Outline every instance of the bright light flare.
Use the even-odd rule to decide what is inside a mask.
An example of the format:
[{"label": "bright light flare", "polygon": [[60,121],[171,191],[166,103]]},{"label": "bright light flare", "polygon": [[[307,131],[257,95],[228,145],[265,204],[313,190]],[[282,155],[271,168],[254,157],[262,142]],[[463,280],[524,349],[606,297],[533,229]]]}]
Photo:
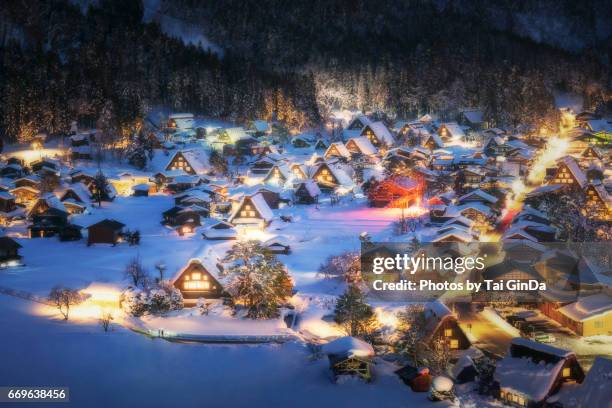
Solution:
[{"label": "bright light flare", "polygon": [[542,182],[546,174],[546,169],[554,165],[556,161],[564,156],[569,146],[569,142],[565,139],[562,139],[558,137],[551,137],[542,153],[537,157],[530,170],[527,180],[532,184],[536,184]]}]

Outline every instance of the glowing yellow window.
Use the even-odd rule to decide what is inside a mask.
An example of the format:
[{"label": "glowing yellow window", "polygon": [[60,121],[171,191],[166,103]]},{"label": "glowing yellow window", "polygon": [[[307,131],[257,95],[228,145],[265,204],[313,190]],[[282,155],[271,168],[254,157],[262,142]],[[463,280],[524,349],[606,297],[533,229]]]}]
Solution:
[{"label": "glowing yellow window", "polygon": [[249,211],[248,214],[249,217],[255,217],[255,212],[253,211]]},{"label": "glowing yellow window", "polygon": [[459,347],[458,340],[456,339],[451,339],[450,344],[450,348],[453,349],[458,349]]},{"label": "glowing yellow window", "polygon": [[195,272],[191,274],[192,281],[193,280],[201,280],[202,278],[202,274],[198,272]]},{"label": "glowing yellow window", "polygon": [[447,337],[451,337],[453,333],[452,334],[452,329],[445,329],[444,331],[444,335]]},{"label": "glowing yellow window", "polygon": [[244,208],[246,209],[244,210],[251,210],[251,206],[247,204]]},{"label": "glowing yellow window", "polygon": [[564,369],[563,367],[562,376],[565,378],[570,377],[571,373],[571,369],[569,367],[565,367]]},{"label": "glowing yellow window", "polygon": [[519,405],[524,406],[525,406],[525,401],[524,397],[521,396],[517,396],[517,401],[516,401]]}]

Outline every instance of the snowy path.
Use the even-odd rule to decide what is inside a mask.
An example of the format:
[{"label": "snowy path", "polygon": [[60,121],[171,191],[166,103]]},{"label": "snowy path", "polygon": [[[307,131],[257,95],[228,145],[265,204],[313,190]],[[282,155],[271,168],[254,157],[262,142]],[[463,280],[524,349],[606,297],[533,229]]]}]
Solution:
[{"label": "snowy path", "polygon": [[394,367],[382,361],[375,364],[375,382],[368,384],[356,380],[334,385],[329,379],[326,359],[311,360],[309,350],[302,344],[291,342],[280,345],[233,346],[171,343],[148,338],[118,327],[106,334],[96,325],[67,324],[46,316],[33,316],[33,303],[0,294],[0,325],[2,333],[0,384],[63,386],[70,386],[71,406],[88,408],[140,406],[157,407],[179,406],[184,407],[220,406],[229,407],[340,407],[350,400],[353,407],[432,407],[425,394],[413,394],[392,372]]}]

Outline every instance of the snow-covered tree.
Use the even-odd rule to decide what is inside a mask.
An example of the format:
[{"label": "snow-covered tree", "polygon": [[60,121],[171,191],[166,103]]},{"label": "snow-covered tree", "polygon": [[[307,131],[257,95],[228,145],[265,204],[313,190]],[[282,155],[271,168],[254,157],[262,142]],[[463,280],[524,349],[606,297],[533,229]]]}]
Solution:
[{"label": "snow-covered tree", "polygon": [[319,273],[323,274],[326,278],[343,278],[348,284],[357,284],[362,281],[361,268],[361,262],[359,253],[351,251],[349,251],[339,255],[329,256],[324,263],[319,266]]},{"label": "snow-covered tree", "polygon": [[247,316],[251,318],[268,318],[277,316],[279,307],[291,294],[293,285],[285,266],[272,254],[268,251],[257,241],[242,241],[235,244],[228,253],[224,261],[231,263],[226,272],[229,276],[226,290],[232,295],[237,305],[243,305],[247,310]]},{"label": "snow-covered tree", "polygon": [[409,359],[411,363],[417,366],[422,362],[419,356],[419,352],[421,348],[426,327],[426,320],[424,310],[424,304],[408,304],[405,309],[397,315],[399,320],[398,331],[400,334],[399,339],[396,345],[396,349],[405,357]]},{"label": "snow-covered tree", "polygon": [[372,335],[377,327],[377,321],[372,307],[366,303],[365,298],[358,286],[354,285],[349,285],[344,293],[337,299],[334,314],[335,322],[341,326],[348,335],[353,336],[367,337]]},{"label": "snow-covered tree", "polygon": [[63,316],[65,320],[68,320],[71,306],[77,305],[81,303],[84,299],[82,295],[76,290],[70,288],[62,287],[57,286],[52,289],[49,295],[49,300],[60,312]]}]

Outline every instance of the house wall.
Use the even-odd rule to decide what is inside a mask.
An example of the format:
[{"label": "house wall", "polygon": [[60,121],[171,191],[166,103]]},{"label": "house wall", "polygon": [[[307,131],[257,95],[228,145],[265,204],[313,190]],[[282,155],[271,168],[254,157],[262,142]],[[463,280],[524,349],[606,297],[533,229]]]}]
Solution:
[{"label": "house wall", "polygon": [[[193,263],[188,266],[183,272],[179,278],[175,280],[174,285],[182,294],[184,299],[189,303],[201,298],[213,299],[222,297],[224,293],[223,287],[201,264]],[[187,287],[190,283],[188,282],[201,282],[208,285],[208,289],[190,289]],[[193,279],[195,273],[201,274],[201,279],[194,281]]]},{"label": "house wall", "polygon": [[612,335],[612,311],[611,311],[603,315],[597,316],[582,322],[582,333],[578,333],[583,336],[608,335]]},{"label": "house wall", "polygon": [[88,238],[88,245],[95,243],[100,243],[117,244],[118,236],[116,232],[110,229],[101,227],[91,227],[87,230],[89,231]]}]

